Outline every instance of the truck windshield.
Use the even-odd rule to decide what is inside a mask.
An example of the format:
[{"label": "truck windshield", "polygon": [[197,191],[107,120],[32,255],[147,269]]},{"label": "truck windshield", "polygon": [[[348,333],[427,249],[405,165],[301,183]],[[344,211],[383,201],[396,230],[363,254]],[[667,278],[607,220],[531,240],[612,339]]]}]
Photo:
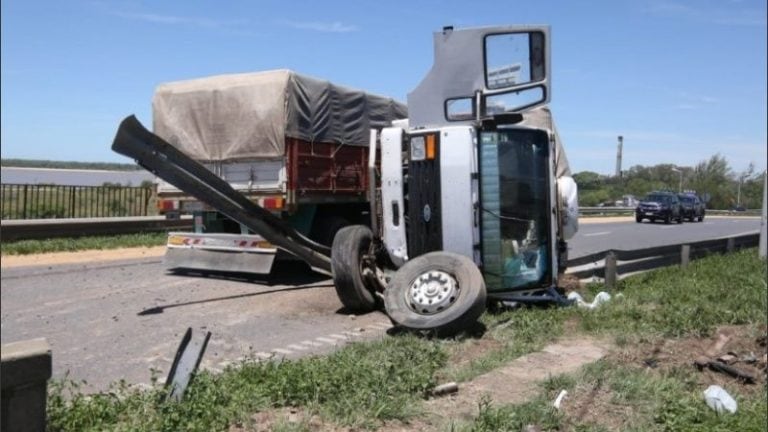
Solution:
[{"label": "truck windshield", "polygon": [[540,286],[552,276],[550,251],[549,174],[549,152],[548,137],[545,132],[515,129],[502,130],[480,133],[480,174],[482,213],[481,221],[483,270],[488,290],[524,289],[528,287]]}]

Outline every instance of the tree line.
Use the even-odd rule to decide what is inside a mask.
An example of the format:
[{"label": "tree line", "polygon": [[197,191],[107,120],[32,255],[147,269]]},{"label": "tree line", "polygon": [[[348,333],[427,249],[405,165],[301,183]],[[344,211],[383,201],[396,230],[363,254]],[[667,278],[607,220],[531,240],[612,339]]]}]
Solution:
[{"label": "tree line", "polygon": [[640,199],[652,191],[665,190],[678,191],[678,189],[695,191],[698,195],[708,199],[706,208],[726,210],[739,206],[750,209],[762,207],[764,172],[757,172],[752,163],[745,172],[734,172],[724,156],[717,154],[691,167],[682,167],[671,164],[660,164],[648,167],[640,165],[636,165],[623,172],[621,177],[601,175],[590,171],[581,171],[573,176],[579,188],[579,206],[589,207],[602,205],[611,206],[625,195],[632,195]]},{"label": "tree line", "polygon": [[7,167],[34,168],[65,169],[80,169],[103,170],[128,171],[134,171],[142,169],[138,164],[124,163],[92,162],[61,161],[22,159],[9,159],[5,158],[0,160],[0,166]]}]

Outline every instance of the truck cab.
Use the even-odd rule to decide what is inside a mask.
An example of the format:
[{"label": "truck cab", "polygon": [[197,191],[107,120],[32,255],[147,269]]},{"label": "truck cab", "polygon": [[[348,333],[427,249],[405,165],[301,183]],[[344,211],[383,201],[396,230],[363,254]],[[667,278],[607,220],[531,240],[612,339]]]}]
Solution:
[{"label": "truck cab", "polygon": [[[450,333],[465,327],[483,311],[487,298],[509,301],[562,301],[556,288],[558,272],[566,267],[567,240],[578,230],[576,188],[549,108],[549,28],[541,26],[527,27],[512,26],[458,30],[448,27],[434,34],[435,60],[431,71],[408,97],[409,123],[373,131],[370,148],[381,147],[381,192],[371,196],[372,214],[381,214],[372,225],[373,232],[361,237],[362,228],[339,231],[332,252],[337,291],[344,304],[353,310],[376,308],[376,295],[365,295],[365,290],[380,294],[390,317],[404,327],[419,330],[429,329]],[[346,266],[339,262],[350,257],[343,249],[356,244],[369,253]],[[353,271],[363,262],[362,273],[379,277],[360,278],[360,287],[345,272]]]}]

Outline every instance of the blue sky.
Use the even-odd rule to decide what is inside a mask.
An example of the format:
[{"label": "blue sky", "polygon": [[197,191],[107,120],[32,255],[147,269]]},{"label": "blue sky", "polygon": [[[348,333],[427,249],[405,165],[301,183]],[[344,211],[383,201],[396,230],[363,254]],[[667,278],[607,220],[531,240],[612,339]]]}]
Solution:
[{"label": "blue sky", "polygon": [[404,101],[432,65],[432,33],[447,25],[462,27],[501,24],[549,24],[552,29],[552,107],[574,171],[614,172],[617,135],[624,135],[624,167],[665,163],[690,166],[717,153],[724,155],[736,172],[754,162],[758,170],[766,169],[767,90],[766,85],[766,0],[521,1],[246,1],[194,1],[3,0],[1,4],[1,146],[3,158],[130,162],[108,149],[120,119],[134,112],[146,125],[151,125],[151,97],[159,83],[210,75],[287,68]]}]

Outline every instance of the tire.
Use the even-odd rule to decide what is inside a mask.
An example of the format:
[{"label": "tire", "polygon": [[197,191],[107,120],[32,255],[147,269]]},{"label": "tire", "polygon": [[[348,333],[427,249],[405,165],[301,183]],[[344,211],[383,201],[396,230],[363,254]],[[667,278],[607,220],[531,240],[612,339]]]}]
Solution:
[{"label": "tire", "polygon": [[378,304],[376,297],[372,290],[367,287],[362,276],[362,256],[368,252],[372,241],[372,232],[368,227],[361,225],[354,225],[340,229],[333,240],[331,250],[333,280],[337,295],[344,307],[354,312],[369,312],[377,308]]},{"label": "tire", "polygon": [[[406,329],[418,331],[431,330],[441,337],[450,336],[469,328],[486,309],[486,292],[485,285],[481,272],[471,259],[461,255],[441,251],[428,253],[408,261],[398,270],[390,281],[384,294],[385,308],[393,322]],[[416,296],[416,283],[423,277],[429,278],[433,283],[419,285],[421,304]],[[427,290],[433,286],[437,288],[434,305]],[[443,286],[444,281],[449,282]]]},{"label": "tire", "polygon": [[670,224],[671,222],[671,216],[672,215],[668,214],[664,217],[664,223],[666,224]]},{"label": "tire", "polygon": [[679,224],[683,224],[684,218],[682,214],[680,214],[677,220],[678,225]]},{"label": "tire", "polygon": [[636,214],[636,218],[635,219],[637,223],[641,223],[643,219],[643,218],[637,215]]}]

